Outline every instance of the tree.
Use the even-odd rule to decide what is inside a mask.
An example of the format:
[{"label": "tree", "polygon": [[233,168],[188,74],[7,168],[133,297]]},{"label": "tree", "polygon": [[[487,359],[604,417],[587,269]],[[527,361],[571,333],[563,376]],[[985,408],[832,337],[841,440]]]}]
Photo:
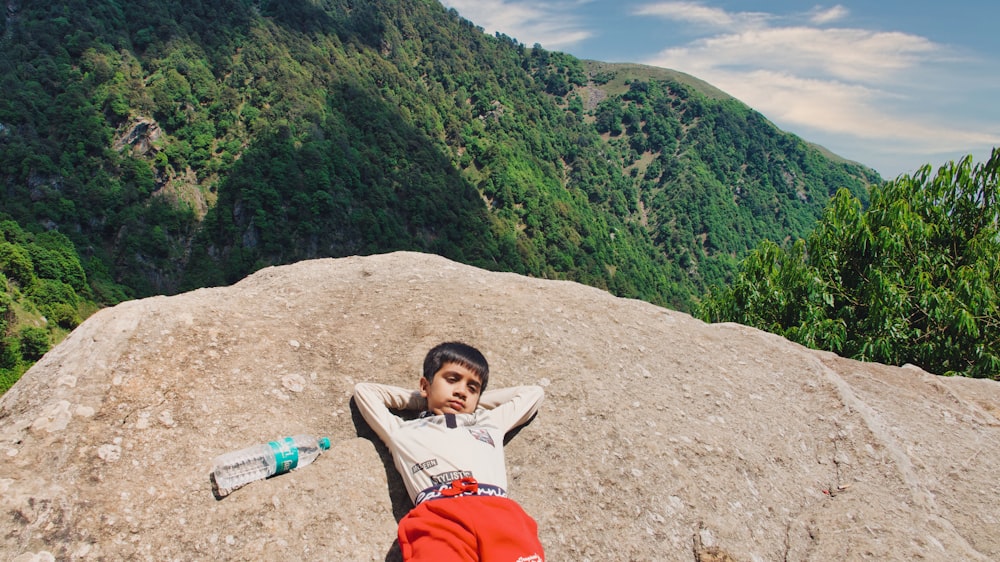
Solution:
[{"label": "tree", "polygon": [[860,201],[843,190],[836,195],[816,229],[803,241],[798,241],[787,250],[765,241],[745,260],[732,286],[708,295],[699,306],[698,315],[709,321],[735,321],[770,331],[811,347],[826,349],[856,358],[893,364],[912,363],[934,373],[1000,379],[1000,301],[996,288],[1000,279],[1000,149],[995,149],[988,161],[974,166],[971,156],[942,166],[932,178],[929,164],[910,176],[904,175],[873,190],[870,208],[864,210]]}]

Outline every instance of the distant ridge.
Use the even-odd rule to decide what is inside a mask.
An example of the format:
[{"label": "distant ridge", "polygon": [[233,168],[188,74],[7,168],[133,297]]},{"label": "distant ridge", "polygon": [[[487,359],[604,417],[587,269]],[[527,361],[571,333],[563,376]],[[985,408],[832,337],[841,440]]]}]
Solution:
[{"label": "distant ridge", "polygon": [[605,73],[613,73],[614,77],[606,85],[608,92],[614,95],[621,94],[628,90],[627,82],[638,80],[642,81],[657,80],[673,80],[689,86],[709,99],[720,100],[737,99],[729,94],[705,81],[686,73],[671,69],[636,63],[610,63],[587,59],[583,61],[585,69],[593,76]]},{"label": "distant ridge", "polygon": [[[587,59],[582,62],[590,76],[614,76],[606,84],[579,89],[582,95],[589,97],[594,95],[595,88],[603,91],[598,97],[603,94],[618,95],[625,93],[629,87],[627,83],[633,81],[672,80],[690,87],[694,90],[710,99],[722,101],[733,100],[745,103],[715,86],[695,76],[676,70],[636,63],[610,63]],[[845,158],[825,147],[813,142],[805,141],[808,145],[817,149],[821,154],[835,162],[864,167],[863,163]]]}]

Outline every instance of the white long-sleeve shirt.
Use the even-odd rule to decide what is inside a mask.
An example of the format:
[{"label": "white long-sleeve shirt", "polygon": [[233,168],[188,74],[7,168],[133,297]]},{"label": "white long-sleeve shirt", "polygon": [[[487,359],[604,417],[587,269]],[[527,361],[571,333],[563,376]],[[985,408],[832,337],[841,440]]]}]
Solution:
[{"label": "white long-sleeve shirt", "polygon": [[393,386],[371,383],[360,383],[355,386],[354,397],[361,414],[390,450],[411,499],[416,505],[419,492],[463,478],[472,477],[481,484],[488,484],[506,490],[507,480],[503,443],[506,432],[528,421],[536,412],[544,396],[543,388],[536,386],[522,386],[486,391],[481,396],[477,410],[470,414],[422,414],[419,418],[407,421],[394,414],[389,410],[425,410],[426,402],[419,392]]}]

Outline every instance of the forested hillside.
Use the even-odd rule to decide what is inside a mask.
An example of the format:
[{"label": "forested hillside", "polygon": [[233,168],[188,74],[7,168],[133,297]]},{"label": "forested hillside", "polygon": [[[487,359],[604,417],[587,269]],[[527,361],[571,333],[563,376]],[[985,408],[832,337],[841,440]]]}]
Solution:
[{"label": "forested hillside", "polygon": [[[75,251],[85,282],[45,296],[11,273],[11,259],[0,257],[8,302],[5,348],[15,350],[25,311],[62,303],[85,315],[87,306],[235,281],[263,266],[316,257],[371,253],[402,249],[427,251],[486,268],[582,282],[685,311],[707,287],[731,279],[739,259],[764,238],[779,242],[807,235],[833,193],[844,187],[863,201],[877,175],[860,165],[829,159],[803,140],[782,132],[745,105],[680,74],[653,69],[586,62],[503,36],[490,36],[433,0],[128,0],[60,1],[10,0],[0,35],[0,175],[5,243],[32,258],[29,245],[55,232]],[[37,279],[49,279],[38,264],[28,259]]]}]

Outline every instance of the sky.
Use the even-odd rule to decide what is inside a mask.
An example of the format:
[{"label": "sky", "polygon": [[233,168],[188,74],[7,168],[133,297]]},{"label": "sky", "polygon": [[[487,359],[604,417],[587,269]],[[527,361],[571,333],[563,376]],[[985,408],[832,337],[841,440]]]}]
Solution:
[{"label": "sky", "polygon": [[876,170],[886,180],[913,173],[928,163],[934,168],[971,154],[977,162],[985,161],[1000,141],[1000,3],[992,0],[850,0],[827,4],[786,0],[696,1],[616,0],[440,0],[489,34],[500,32],[530,47],[539,43],[543,48],[597,61],[641,63],[685,72],[712,84],[758,111],[780,128]]}]

